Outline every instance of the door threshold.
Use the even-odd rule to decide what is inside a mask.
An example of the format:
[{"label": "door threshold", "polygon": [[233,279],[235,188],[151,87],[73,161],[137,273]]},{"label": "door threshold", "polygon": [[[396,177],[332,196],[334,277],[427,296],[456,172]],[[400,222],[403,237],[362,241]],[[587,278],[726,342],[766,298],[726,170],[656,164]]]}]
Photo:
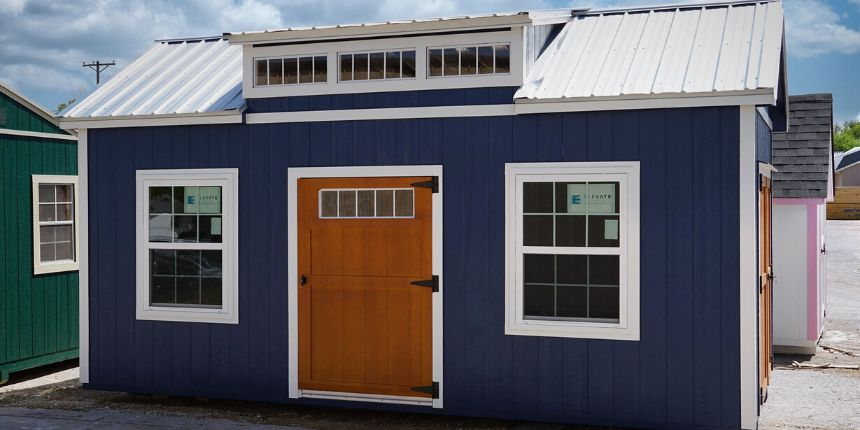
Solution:
[{"label": "door threshold", "polygon": [[299,397],[304,398],[322,399],[329,400],[356,401],[376,403],[398,404],[433,407],[433,399],[422,397],[400,396],[369,394],[310,390],[299,390]]}]

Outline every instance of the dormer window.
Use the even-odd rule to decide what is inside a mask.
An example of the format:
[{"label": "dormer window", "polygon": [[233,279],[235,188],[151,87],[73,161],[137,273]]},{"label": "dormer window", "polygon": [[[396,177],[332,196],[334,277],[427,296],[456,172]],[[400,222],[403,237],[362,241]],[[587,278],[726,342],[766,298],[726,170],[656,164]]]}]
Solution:
[{"label": "dormer window", "polygon": [[339,53],[339,81],[358,81],[392,79],[402,79],[415,78],[415,66],[416,50],[389,50],[391,51]]},{"label": "dormer window", "polygon": [[327,83],[327,55],[309,55],[307,56],[297,56],[270,58],[256,59],[255,86],[262,86],[285,85],[312,83]]},{"label": "dormer window", "polygon": [[510,44],[486,44],[488,45],[467,46],[435,47],[427,49],[428,57],[428,77],[441,77],[498,74],[510,74]]}]

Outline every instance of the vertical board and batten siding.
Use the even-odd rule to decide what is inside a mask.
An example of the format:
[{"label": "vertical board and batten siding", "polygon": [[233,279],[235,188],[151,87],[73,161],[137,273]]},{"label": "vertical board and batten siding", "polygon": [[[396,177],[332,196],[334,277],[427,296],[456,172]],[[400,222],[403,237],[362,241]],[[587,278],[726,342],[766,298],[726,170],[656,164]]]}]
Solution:
[{"label": "vertical board and batten siding", "polygon": [[[244,125],[223,125],[91,130],[89,134],[91,275],[90,296],[91,342],[90,387],[124,391],[405,410],[464,415],[626,426],[736,428],[740,425],[738,203],[739,109],[731,107],[490,117]],[[444,165],[444,410],[390,405],[288,399],[287,278],[283,272],[287,261],[287,168],[297,166],[404,165]],[[641,160],[641,342],[504,336],[505,257],[504,162]],[[177,323],[135,320],[135,212],[134,182],[136,169],[239,167],[239,281],[239,325]]]},{"label": "vertical board and batten siding", "polygon": [[17,102],[5,94],[0,93],[0,128],[27,131],[67,134],[51,122],[32,111],[23,107]]},{"label": "vertical board and batten siding", "polygon": [[[77,356],[78,338],[78,271],[34,276],[33,271],[33,245],[32,174],[77,175],[77,149],[74,141],[11,136],[0,134],[0,245],[0,370],[17,369],[21,367],[33,367],[23,362],[44,364]],[[50,127],[35,126],[41,118],[36,115],[32,119],[24,109],[9,109],[18,113],[6,117],[29,130],[52,132]]]}]

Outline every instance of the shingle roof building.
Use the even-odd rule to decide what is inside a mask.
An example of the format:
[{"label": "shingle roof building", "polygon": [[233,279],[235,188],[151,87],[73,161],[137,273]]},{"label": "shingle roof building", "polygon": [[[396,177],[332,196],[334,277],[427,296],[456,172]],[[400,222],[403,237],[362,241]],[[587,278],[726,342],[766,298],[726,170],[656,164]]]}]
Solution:
[{"label": "shingle roof building", "polygon": [[773,196],[779,198],[827,198],[832,170],[832,95],[828,93],[789,96],[790,131],[773,133],[773,165],[778,171],[774,173],[773,188]]}]

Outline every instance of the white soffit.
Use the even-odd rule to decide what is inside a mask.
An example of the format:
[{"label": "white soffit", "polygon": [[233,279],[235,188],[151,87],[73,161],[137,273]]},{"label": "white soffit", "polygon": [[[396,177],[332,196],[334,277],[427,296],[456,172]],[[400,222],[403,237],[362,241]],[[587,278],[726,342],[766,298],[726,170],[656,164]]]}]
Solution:
[{"label": "white soffit", "polygon": [[242,96],[242,50],[240,46],[233,46],[219,36],[214,38],[156,41],[148,51],[123,69],[80,102],[61,114],[63,121],[76,120],[153,117],[183,114],[217,114],[240,109],[244,103]]},{"label": "white soffit", "polygon": [[515,96],[519,99],[579,99],[595,97],[640,96],[683,94],[707,96],[734,93],[776,94],[779,82],[783,36],[783,11],[781,1],[756,1],[701,5],[684,5],[651,9],[619,10],[586,12],[571,19],[539,58]]}]

